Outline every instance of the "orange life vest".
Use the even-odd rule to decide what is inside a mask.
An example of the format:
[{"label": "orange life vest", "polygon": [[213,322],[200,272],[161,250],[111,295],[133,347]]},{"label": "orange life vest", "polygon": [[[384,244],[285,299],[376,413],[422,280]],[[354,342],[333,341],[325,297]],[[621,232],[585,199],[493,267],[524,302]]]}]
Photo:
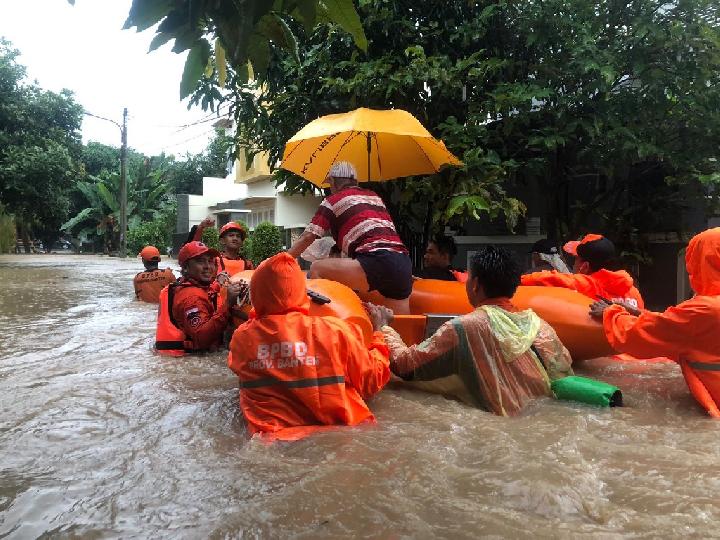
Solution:
[{"label": "orange life vest", "polygon": [[231,276],[242,271],[252,269],[253,267],[252,263],[242,258],[240,259],[229,259],[221,255],[217,260],[216,264],[218,273],[225,271]]},{"label": "orange life vest", "polygon": [[164,287],[176,280],[175,276],[170,268],[164,269],[157,269],[149,271],[144,271],[137,274],[134,279],[134,286],[137,299],[145,302],[154,303],[159,301],[159,293]]},{"label": "orange life vest", "polygon": [[187,352],[193,352],[192,342],[187,340],[184,332],[175,321],[172,312],[172,308],[173,300],[176,288],[184,286],[182,282],[176,282],[167,286],[160,292],[157,324],[156,329],[156,337],[155,348],[159,354],[176,357],[182,356]]},{"label": "orange life vest", "polygon": [[[164,288],[160,293],[160,304],[158,307],[158,320],[155,332],[155,348],[159,354],[163,354],[167,356],[182,356],[186,353],[191,352],[197,352],[193,345],[193,342],[187,339],[185,333],[173,316],[172,311],[172,307],[176,288],[194,286],[190,283],[184,283],[180,280]],[[214,293],[211,298],[217,309],[218,295]]]}]

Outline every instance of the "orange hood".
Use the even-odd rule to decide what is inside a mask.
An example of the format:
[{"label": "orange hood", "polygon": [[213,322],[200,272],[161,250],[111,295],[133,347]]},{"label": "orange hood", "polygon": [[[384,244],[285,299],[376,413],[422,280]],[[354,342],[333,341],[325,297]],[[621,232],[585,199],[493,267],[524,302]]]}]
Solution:
[{"label": "orange hood", "polygon": [[306,290],[306,278],[295,259],[284,251],[262,262],[254,272],[250,282],[250,289],[252,305],[257,317],[299,311],[307,312],[309,305],[309,300]]},{"label": "orange hood", "polygon": [[685,260],[691,286],[698,295],[720,295],[720,228],[712,228],[701,233],[692,238],[687,248]]},{"label": "orange hood", "polygon": [[632,277],[625,270],[614,271],[602,269],[590,275],[600,284],[605,292],[612,297],[622,297],[626,295],[634,285]]}]

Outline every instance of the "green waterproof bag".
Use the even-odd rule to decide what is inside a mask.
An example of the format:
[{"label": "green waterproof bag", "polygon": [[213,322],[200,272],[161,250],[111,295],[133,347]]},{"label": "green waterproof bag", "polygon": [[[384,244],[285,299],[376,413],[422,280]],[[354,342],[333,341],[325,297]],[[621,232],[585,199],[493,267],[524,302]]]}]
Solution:
[{"label": "green waterproof bag", "polygon": [[588,378],[576,376],[568,376],[551,382],[551,388],[557,399],[573,401],[605,407],[611,407],[622,406],[622,392],[616,387],[607,383]]}]

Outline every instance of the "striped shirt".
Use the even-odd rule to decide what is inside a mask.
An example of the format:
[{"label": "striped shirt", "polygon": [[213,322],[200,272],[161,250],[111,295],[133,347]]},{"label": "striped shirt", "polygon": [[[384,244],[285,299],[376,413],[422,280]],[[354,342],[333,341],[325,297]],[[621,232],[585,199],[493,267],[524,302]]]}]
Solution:
[{"label": "striped shirt", "polygon": [[408,251],[397,233],[392,219],[380,197],[372,191],[356,187],[350,187],[325,198],[305,231],[320,237],[330,233],[339,247],[353,259],[356,253],[364,253],[380,250],[388,250],[406,254]]}]

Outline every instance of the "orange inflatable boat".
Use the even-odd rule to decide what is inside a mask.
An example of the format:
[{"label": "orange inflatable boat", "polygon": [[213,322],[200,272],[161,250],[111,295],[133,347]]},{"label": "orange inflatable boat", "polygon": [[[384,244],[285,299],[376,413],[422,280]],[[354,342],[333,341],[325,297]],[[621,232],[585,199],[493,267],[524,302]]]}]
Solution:
[{"label": "orange inflatable boat", "polygon": [[[572,290],[553,287],[520,286],[513,298],[514,304],[521,309],[532,309],[553,327],[576,361],[614,354],[605,337],[602,325],[588,315],[591,299]],[[448,316],[461,315],[472,311],[465,290],[465,284],[458,282],[420,279],[415,281],[410,299],[411,315],[396,316],[393,325],[407,344],[415,344],[425,340],[427,329],[433,329],[437,319],[445,320],[435,315]],[[314,315],[332,315],[358,324],[368,339],[372,333],[371,324],[360,299],[382,304],[384,299],[376,293],[356,293],[346,286],[330,280],[312,279],[307,282],[307,288],[331,299],[329,304],[311,303],[310,313]],[[253,271],[244,271],[232,276],[232,282],[241,279],[249,281]]]}]

